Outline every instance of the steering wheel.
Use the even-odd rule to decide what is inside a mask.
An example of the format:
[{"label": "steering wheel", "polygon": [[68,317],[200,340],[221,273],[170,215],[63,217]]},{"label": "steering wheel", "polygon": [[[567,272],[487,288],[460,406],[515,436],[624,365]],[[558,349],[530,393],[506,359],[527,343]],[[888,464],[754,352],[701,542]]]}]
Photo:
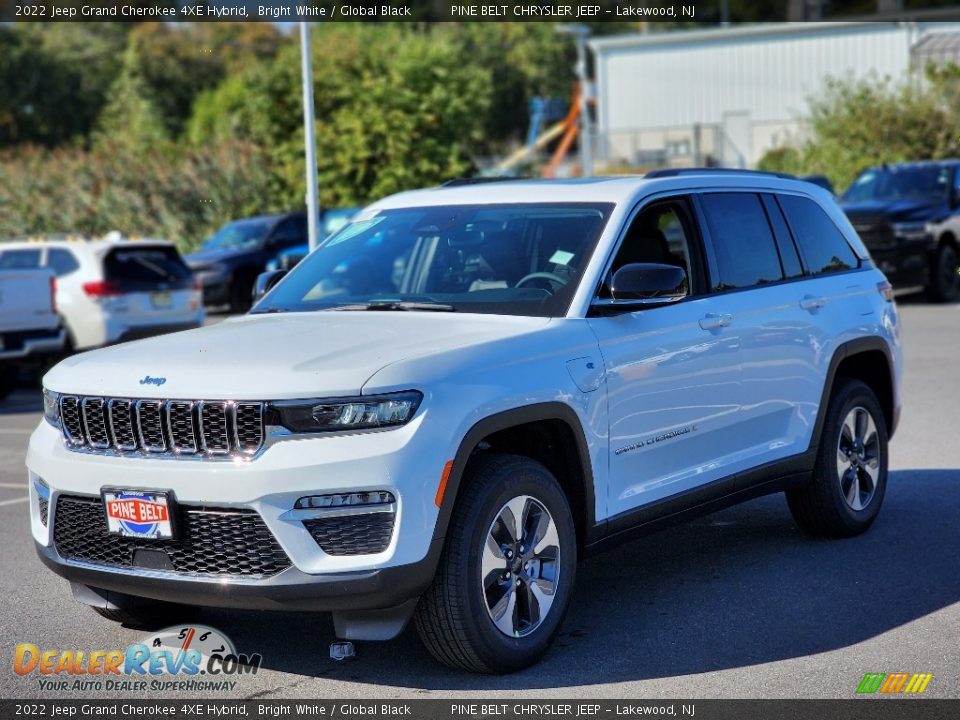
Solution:
[{"label": "steering wheel", "polygon": [[528,274],[519,280],[514,287],[519,288],[523,287],[526,283],[539,280],[546,281],[551,284],[551,288],[546,288],[550,292],[563,287],[568,283],[568,279],[551,272],[541,271]]}]

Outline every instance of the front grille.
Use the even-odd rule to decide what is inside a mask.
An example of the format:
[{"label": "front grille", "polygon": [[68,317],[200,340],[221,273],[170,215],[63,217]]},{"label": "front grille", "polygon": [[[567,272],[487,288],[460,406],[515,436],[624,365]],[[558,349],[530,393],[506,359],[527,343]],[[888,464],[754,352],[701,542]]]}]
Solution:
[{"label": "front grille", "polygon": [[101,499],[77,496],[61,496],[57,498],[54,518],[54,544],[59,554],[66,559],[78,560],[114,568],[136,568],[135,556],[138,551],[162,552],[167,556],[172,573],[196,576],[232,576],[252,578],[269,577],[289,567],[291,562],[259,515],[254,510],[203,508],[183,505],[175,508],[178,535],[177,539],[147,540],[128,538],[108,533]]},{"label": "front grille", "polygon": [[260,450],[264,442],[263,404],[258,402],[159,400],[71,396],[63,396],[60,400],[62,432],[69,448],[98,452],[116,452],[127,454],[212,457],[249,456]]},{"label": "front grille", "polygon": [[866,247],[871,250],[890,248],[896,246],[896,239],[892,227],[883,215],[850,215],[849,219]]},{"label": "front grille", "polygon": [[375,554],[385,551],[389,545],[393,532],[395,512],[374,512],[368,513],[326,517],[302,521],[305,527],[323,551],[329,555],[337,556]]}]

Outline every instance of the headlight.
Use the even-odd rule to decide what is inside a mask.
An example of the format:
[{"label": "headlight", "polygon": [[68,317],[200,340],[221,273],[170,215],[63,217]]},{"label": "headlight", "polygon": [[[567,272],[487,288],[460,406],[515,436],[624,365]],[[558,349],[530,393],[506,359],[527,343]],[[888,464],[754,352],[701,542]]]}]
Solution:
[{"label": "headlight", "polygon": [[43,399],[44,419],[55,428],[60,428],[61,425],[59,399],[60,397],[58,393],[45,389],[43,391]]},{"label": "headlight", "polygon": [[339,432],[400,426],[406,424],[414,415],[422,399],[422,394],[416,390],[377,396],[337,399],[278,401],[269,404],[265,423],[280,425],[293,432],[312,433]]},{"label": "headlight", "polygon": [[896,236],[910,240],[923,238],[929,233],[928,224],[924,221],[915,221],[913,222],[893,223],[893,229]]}]

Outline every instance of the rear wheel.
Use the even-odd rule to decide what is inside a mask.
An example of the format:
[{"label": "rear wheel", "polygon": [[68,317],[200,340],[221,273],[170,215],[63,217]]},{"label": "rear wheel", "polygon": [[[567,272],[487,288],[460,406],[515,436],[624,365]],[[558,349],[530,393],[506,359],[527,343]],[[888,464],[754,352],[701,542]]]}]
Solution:
[{"label": "rear wheel", "polygon": [[952,302],[960,298],[960,257],[954,243],[944,241],[938,249],[933,264],[930,291],[932,299],[942,302]]},{"label": "rear wheel", "polygon": [[788,506],[798,525],[812,535],[830,537],[850,537],[863,533],[872,525],[881,507],[886,487],[888,460],[888,440],[885,418],[875,395],[867,385],[857,380],[841,379],[835,388],[828,408],[815,467],[813,484],[787,493]]},{"label": "rear wheel", "polygon": [[509,673],[531,665],[546,651],[558,631],[569,602],[576,566],[576,536],[569,505],[557,481],[545,467],[525,457],[493,455],[472,461],[453,515],[436,578],[418,606],[414,621],[424,643],[434,657],[451,667],[485,673]]}]

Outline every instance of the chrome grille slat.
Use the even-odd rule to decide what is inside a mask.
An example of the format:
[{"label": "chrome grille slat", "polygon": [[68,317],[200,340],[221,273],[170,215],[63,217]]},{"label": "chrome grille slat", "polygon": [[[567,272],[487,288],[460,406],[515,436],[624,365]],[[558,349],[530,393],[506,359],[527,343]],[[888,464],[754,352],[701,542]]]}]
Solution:
[{"label": "chrome grille slat", "polygon": [[264,421],[265,403],[252,401],[201,401],[174,399],[147,399],[65,395],[60,397],[61,429],[66,446],[75,451],[109,455],[209,459],[252,458],[264,447],[266,436]]},{"label": "chrome grille slat", "polygon": [[168,448],[165,435],[163,431],[163,405],[162,401],[138,400],[136,404],[136,409],[141,445],[144,450],[149,453],[161,453],[166,452]]},{"label": "chrome grille slat", "polygon": [[197,452],[198,448],[195,430],[194,413],[194,403],[190,401],[167,401],[166,405],[167,427],[173,451],[182,454],[193,454]]},{"label": "chrome grille slat", "polygon": [[79,446],[86,444],[80,412],[80,399],[76,396],[63,396],[60,400],[60,406],[62,422],[62,430],[66,441],[68,445]]},{"label": "chrome grille slat", "polygon": [[264,436],[263,417],[263,403],[253,403],[239,402],[235,404],[234,415],[235,446],[238,451],[247,454],[255,453],[262,445]]},{"label": "chrome grille slat", "polygon": [[134,420],[134,410],[132,401],[127,399],[112,398],[107,401],[108,416],[113,446],[120,451],[136,451],[139,447]]},{"label": "chrome grille slat", "polygon": [[230,453],[229,426],[231,418],[231,403],[201,401],[198,405],[198,413],[200,428],[201,446],[206,453],[217,455]]},{"label": "chrome grille slat", "polygon": [[85,439],[90,446],[97,449],[107,449],[111,445],[105,409],[105,402],[103,398],[97,397],[85,397],[81,402],[82,415]]}]

